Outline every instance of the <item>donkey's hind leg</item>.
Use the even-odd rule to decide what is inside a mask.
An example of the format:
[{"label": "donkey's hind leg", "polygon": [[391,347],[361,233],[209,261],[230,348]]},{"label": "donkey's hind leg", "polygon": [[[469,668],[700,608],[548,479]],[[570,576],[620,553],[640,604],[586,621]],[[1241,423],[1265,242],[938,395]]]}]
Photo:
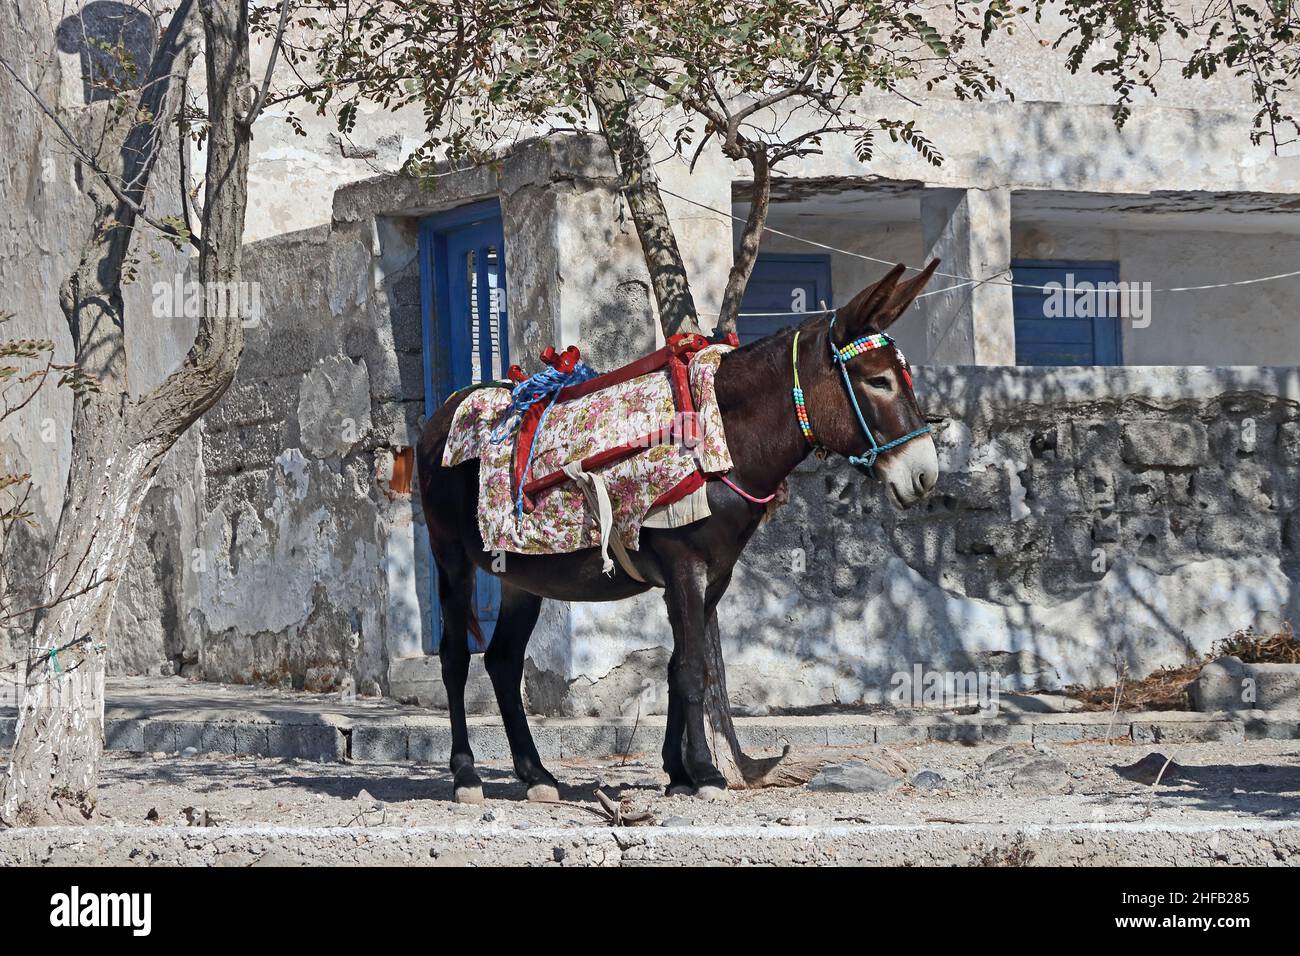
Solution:
[{"label": "donkey's hind leg", "polygon": [[521,690],[526,646],[539,615],[542,598],[503,582],[498,618],[485,658],[485,665],[492,682],[512,754],[515,774],[526,785],[528,799],[535,801],[554,801],[559,799],[557,781],[543,766],[530,731],[522,701]]},{"label": "donkey's hind leg", "polygon": [[461,803],[483,803],[482,783],[474,767],[474,756],[469,743],[464,698],[470,660],[468,637],[475,569],[465,553],[457,549],[454,553],[437,553],[439,594],[442,620],[442,634],[439,651],[443,681],[447,695],[452,734],[450,768],[453,777],[454,801]]}]

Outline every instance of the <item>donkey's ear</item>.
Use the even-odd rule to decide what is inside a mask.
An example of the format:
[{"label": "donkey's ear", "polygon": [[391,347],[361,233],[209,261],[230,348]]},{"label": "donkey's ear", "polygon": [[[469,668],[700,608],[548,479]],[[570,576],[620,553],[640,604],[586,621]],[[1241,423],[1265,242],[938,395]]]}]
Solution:
[{"label": "donkey's ear", "polygon": [[940,263],[937,257],[913,278],[895,286],[892,294],[888,300],[880,309],[874,319],[875,326],[879,331],[883,331],[895,322],[906,310],[918,296],[929,281]]},{"label": "donkey's ear", "polygon": [[906,270],[905,264],[899,263],[877,282],[861,291],[846,305],[837,310],[837,337],[842,344],[860,336],[871,330],[879,330],[874,323],[875,317],[895,293],[898,281]]}]

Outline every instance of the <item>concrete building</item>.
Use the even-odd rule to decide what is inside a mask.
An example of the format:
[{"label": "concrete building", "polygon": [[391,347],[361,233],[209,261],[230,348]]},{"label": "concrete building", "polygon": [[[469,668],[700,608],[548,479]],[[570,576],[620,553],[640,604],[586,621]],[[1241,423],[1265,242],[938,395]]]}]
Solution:
[{"label": "concrete building", "polygon": [[[1066,73],[1060,57],[1029,32],[996,41],[990,54],[1009,77],[1017,99],[970,104],[927,98],[911,114],[947,155],[938,169],[900,146],[862,165],[846,140],[779,171],[768,234],[740,328],[744,338],[788,324],[774,314],[845,301],[892,263],[943,257],[942,276],[897,330],[928,412],[942,416],[940,490],[921,510],[893,513],[872,486],[835,462],[811,459],[794,475],[792,503],[759,533],[723,607],[732,701],[751,711],[880,700],[915,663],[938,670],[998,670],[1011,688],[1111,681],[1120,660],[1135,674],[1189,659],[1240,626],[1271,626],[1300,612],[1300,277],[1234,284],[1300,269],[1300,158],[1250,146],[1248,90],[1228,81],[1166,85],[1117,132],[1105,80]],[[578,343],[596,368],[612,368],[653,348],[659,334],[641,251],[600,140],[574,135],[524,139],[498,163],[443,175],[422,187],[395,171],[420,138],[421,118],[365,111],[347,141],[318,117],[297,137],[272,110],[256,127],[245,262],[262,300],[235,387],[198,428],[147,519],[113,644],[115,667],[330,690],[347,686],[435,703],[440,696],[428,544],[410,477],[410,451],[424,415],[453,387],[531,362],[545,345]],[[669,632],[658,595],[610,605],[547,605],[531,646],[526,682],[530,707],[545,713],[647,713],[662,709]],[[747,170],[706,151],[693,172],[671,155],[656,165],[701,312],[717,312],[747,194]],[[1042,286],[1132,283],[1140,295],[1130,316],[1094,317],[1084,297],[1044,293]],[[48,223],[54,214],[10,193],[0,205]],[[43,476],[52,490],[67,453],[48,455]],[[58,323],[41,291],[29,299]]]}]

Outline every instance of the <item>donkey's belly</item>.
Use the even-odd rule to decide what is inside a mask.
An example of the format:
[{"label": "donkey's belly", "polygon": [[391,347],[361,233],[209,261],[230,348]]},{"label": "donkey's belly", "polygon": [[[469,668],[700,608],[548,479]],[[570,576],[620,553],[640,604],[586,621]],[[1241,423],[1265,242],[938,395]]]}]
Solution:
[{"label": "donkey's belly", "polygon": [[[598,550],[593,548],[570,553],[549,555],[525,555],[503,552],[472,552],[475,564],[505,583],[545,598],[567,601],[591,602],[620,600],[648,591],[652,585],[635,581],[616,562],[612,576],[604,574]],[[650,581],[649,567],[640,567],[646,563],[638,560],[638,570]]]}]

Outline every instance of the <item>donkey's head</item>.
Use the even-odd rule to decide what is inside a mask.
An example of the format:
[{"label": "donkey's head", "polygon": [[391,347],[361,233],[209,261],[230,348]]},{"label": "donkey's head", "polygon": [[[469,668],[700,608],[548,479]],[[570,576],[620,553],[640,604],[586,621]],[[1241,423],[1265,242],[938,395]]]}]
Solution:
[{"label": "donkey's head", "polygon": [[905,508],[930,494],[938,479],[937,453],[924,416],[914,395],[910,367],[885,331],[906,311],[932,276],[940,261],[935,260],[914,278],[900,282],[906,268],[901,263],[830,316],[828,359],[831,374],[819,376],[816,395],[806,399],[820,444],[847,457],[858,470],[881,481],[891,502]]}]

